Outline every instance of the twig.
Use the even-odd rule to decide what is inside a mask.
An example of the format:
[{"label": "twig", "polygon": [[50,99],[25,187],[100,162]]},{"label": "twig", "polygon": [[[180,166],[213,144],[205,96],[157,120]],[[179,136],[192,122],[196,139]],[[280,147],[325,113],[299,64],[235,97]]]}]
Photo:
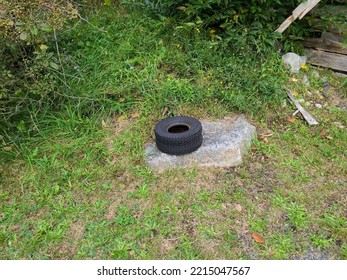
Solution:
[{"label": "twig", "polygon": [[82,17],[78,12],[77,15],[82,21],[84,21],[91,26],[95,28],[101,32],[107,33],[107,31],[103,30],[92,24],[86,19]]},{"label": "twig", "polygon": [[57,36],[56,31],[54,28],[53,33],[54,35],[56,48],[59,62],[62,68],[62,72],[64,81],[64,83],[67,87],[67,82],[65,72],[64,66],[61,59],[59,48]]}]

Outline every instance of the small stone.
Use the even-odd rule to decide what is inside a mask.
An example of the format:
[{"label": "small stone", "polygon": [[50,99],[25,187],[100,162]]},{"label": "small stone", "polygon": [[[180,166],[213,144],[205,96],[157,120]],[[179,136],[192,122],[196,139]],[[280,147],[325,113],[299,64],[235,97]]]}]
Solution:
[{"label": "small stone", "polygon": [[323,106],[321,104],[317,103],[316,102],[315,107],[321,109]]},{"label": "small stone", "polygon": [[323,76],[321,80],[322,80],[323,83],[328,82],[328,77],[327,76]]},{"label": "small stone", "polygon": [[287,65],[290,66],[292,74],[293,73],[297,73],[301,69],[302,65],[306,63],[307,61],[307,57],[305,56],[300,56],[294,53],[290,52],[282,56],[282,60],[286,66]]},{"label": "small stone", "polygon": [[305,75],[303,78],[303,83],[309,86],[310,84],[308,77]]},{"label": "small stone", "polygon": [[318,79],[320,76],[320,75],[318,71],[313,71],[312,74],[313,77]]},{"label": "small stone", "polygon": [[329,93],[328,92],[330,88],[330,84],[328,82],[324,82],[323,85],[323,90],[322,95],[326,98],[330,97],[329,96]]}]

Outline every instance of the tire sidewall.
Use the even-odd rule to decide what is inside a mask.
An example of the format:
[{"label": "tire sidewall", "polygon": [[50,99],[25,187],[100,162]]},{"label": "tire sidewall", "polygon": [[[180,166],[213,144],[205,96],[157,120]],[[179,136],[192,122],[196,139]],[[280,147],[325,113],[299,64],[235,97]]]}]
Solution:
[{"label": "tire sidewall", "polygon": [[[184,143],[188,139],[197,137],[202,131],[202,126],[200,122],[196,119],[189,117],[171,117],[173,118],[168,118],[161,121],[157,123],[155,127],[155,131],[156,139],[161,142],[167,142],[165,143],[176,142],[180,142]],[[168,131],[169,128],[176,125],[185,125],[189,127],[189,130],[179,133],[172,133]]]}]

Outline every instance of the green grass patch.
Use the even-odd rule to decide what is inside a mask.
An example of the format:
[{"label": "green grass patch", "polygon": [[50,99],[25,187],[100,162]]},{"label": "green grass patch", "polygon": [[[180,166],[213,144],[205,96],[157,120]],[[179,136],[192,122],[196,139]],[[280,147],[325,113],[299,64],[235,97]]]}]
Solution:
[{"label": "green grass patch", "polygon": [[[142,13],[108,7],[89,16],[89,24],[81,22],[70,30],[58,33],[60,52],[64,70],[52,72],[58,92],[47,106],[36,107],[13,128],[4,130],[0,152],[1,163],[0,192],[0,259],[306,259],[346,259],[345,175],[346,165],[345,142],[346,111],[328,101],[323,111],[311,106],[310,110],[322,123],[316,127],[308,127],[302,119],[296,117],[295,122],[287,122],[294,110],[284,98],[283,83],[301,88],[303,98],[309,98],[308,91],[318,90],[318,80],[310,89],[289,82],[289,75],[282,66],[278,54],[251,54],[237,56],[229,49],[211,47],[211,39],[203,32],[190,37],[174,35],[166,23]],[[189,115],[202,119],[215,119],[231,116],[236,112],[243,112],[257,127],[260,138],[254,141],[242,165],[234,168],[203,168],[197,167],[173,169],[159,174],[146,165],[143,151],[146,144],[153,139],[153,127],[160,119],[175,115]],[[340,80],[330,75],[334,98],[346,99]],[[258,245],[252,237],[253,232],[261,234],[266,243]]]}]

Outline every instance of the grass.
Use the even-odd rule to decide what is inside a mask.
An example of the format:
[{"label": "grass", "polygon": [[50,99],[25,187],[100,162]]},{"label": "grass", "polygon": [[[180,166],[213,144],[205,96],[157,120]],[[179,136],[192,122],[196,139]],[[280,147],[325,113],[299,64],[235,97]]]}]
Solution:
[{"label": "grass", "polygon": [[[0,210],[0,259],[346,259],[346,150],[346,110],[339,105],[346,97],[342,81],[325,72],[332,86],[331,97],[327,100],[320,99],[320,82],[306,69],[313,85],[307,86],[291,81],[279,61],[278,55],[270,55],[266,61],[255,56],[234,57],[231,52],[210,48],[210,41],[202,34],[190,38],[174,37],[165,23],[123,9],[96,16],[89,21],[108,32],[103,32],[89,25],[80,25],[68,33],[62,33],[60,45],[65,71],[66,84],[61,82],[61,105],[33,116],[32,131],[1,147]],[[153,127],[158,120],[171,115],[190,115],[197,118],[214,119],[232,115],[235,111],[244,112],[257,127],[259,138],[255,140],[242,165],[234,168],[205,168],[195,167],[169,170],[159,174],[146,165],[143,153],[145,144],[153,138]],[[309,110],[321,122],[319,126],[309,128],[301,118],[288,121],[293,111],[282,90],[283,81],[298,92],[299,97],[314,102],[326,103],[322,110],[310,105]],[[265,244],[256,243],[251,237],[255,231],[265,239]],[[55,72],[57,79],[64,80],[61,72]],[[290,76],[299,80],[302,74]]]}]

